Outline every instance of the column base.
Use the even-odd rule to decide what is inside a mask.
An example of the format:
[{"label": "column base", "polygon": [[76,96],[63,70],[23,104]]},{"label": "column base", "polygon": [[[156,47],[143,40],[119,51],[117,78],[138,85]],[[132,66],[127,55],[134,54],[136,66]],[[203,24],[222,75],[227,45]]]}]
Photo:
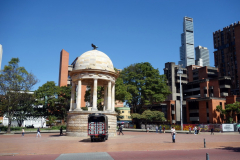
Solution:
[{"label": "column base", "polygon": [[96,108],[92,108],[92,111],[98,111],[98,109]]},{"label": "column base", "polygon": [[82,109],[75,109],[72,111],[82,111]]}]

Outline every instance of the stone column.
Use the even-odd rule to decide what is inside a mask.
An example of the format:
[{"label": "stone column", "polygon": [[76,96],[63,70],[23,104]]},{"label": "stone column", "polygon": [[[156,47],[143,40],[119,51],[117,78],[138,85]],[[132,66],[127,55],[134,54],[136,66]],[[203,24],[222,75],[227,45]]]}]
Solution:
[{"label": "stone column", "polygon": [[111,101],[112,99],[112,103],[111,110],[114,111],[115,111],[115,84],[113,84],[112,87],[112,97]]},{"label": "stone column", "polygon": [[77,102],[77,106],[75,110],[76,111],[82,111],[81,106],[81,80],[78,80],[78,89]]},{"label": "stone column", "polygon": [[105,84],[104,89],[104,106],[103,111],[107,110],[107,86]]},{"label": "stone column", "polygon": [[72,82],[71,95],[70,107],[69,111],[73,111],[75,106],[75,98],[76,86],[74,82]]},{"label": "stone column", "polygon": [[93,85],[91,85],[90,88],[91,88],[90,99],[90,107],[94,106],[93,105]]},{"label": "stone column", "polygon": [[107,110],[110,111],[111,111],[111,81],[108,81],[108,97]]},{"label": "stone column", "polygon": [[93,106],[92,111],[98,111],[97,106],[97,79],[94,79],[93,93]]}]

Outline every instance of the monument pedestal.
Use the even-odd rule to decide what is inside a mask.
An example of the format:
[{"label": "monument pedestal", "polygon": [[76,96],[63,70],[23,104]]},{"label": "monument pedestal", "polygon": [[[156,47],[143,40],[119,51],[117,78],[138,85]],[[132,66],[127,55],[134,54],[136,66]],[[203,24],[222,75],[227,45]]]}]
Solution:
[{"label": "monument pedestal", "polygon": [[108,131],[109,137],[113,137],[117,135],[116,129],[117,125],[117,117],[116,119],[117,114],[114,110],[114,112],[104,111],[70,111],[66,114],[68,114],[67,121],[66,135],[68,136],[81,137],[88,137],[88,115],[94,113],[100,113],[105,114],[108,118]]}]

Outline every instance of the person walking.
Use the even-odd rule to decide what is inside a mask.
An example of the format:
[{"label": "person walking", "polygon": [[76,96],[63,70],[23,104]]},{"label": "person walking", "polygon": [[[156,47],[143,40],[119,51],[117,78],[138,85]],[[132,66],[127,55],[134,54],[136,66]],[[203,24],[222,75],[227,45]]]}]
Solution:
[{"label": "person walking", "polygon": [[211,131],[211,135],[214,135],[214,130],[212,126]]},{"label": "person walking", "polygon": [[197,131],[196,125],[194,128],[194,135],[196,135]]},{"label": "person walking", "polygon": [[63,134],[63,130],[61,126],[60,131],[60,136],[64,135]]},{"label": "person walking", "polygon": [[147,134],[149,131],[149,127],[147,127]]},{"label": "person walking", "polygon": [[159,128],[159,132],[162,133],[162,126],[160,124]]},{"label": "person walking", "polygon": [[24,128],[22,128],[22,136],[24,136],[25,130],[24,132]]},{"label": "person walking", "polygon": [[158,133],[158,126],[156,124],[156,133]]},{"label": "person walking", "polygon": [[172,142],[175,143],[175,133],[176,135],[175,128],[173,126],[171,130]]},{"label": "person walking", "polygon": [[238,129],[239,135],[240,133],[240,126]]},{"label": "person walking", "polygon": [[165,133],[165,126],[163,126],[163,133]]},{"label": "person walking", "polygon": [[189,134],[191,134],[191,127],[189,127]]},{"label": "person walking", "polygon": [[122,131],[122,126],[120,124],[119,129],[119,136],[121,132],[123,136],[124,135]]},{"label": "person walking", "polygon": [[40,130],[40,128],[38,128],[37,131],[37,136],[36,136],[37,138],[39,134],[39,137],[41,137]]}]

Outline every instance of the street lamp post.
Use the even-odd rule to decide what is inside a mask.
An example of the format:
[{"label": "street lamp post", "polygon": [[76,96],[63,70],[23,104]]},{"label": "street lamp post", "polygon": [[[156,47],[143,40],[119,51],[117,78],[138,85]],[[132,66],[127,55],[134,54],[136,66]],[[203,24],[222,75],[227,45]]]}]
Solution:
[{"label": "street lamp post", "polygon": [[180,114],[181,126],[181,130],[183,130],[183,126],[182,113],[182,89],[181,80],[181,76],[183,73],[182,68],[181,70],[181,65],[179,65],[179,68],[177,73],[180,75]]}]

